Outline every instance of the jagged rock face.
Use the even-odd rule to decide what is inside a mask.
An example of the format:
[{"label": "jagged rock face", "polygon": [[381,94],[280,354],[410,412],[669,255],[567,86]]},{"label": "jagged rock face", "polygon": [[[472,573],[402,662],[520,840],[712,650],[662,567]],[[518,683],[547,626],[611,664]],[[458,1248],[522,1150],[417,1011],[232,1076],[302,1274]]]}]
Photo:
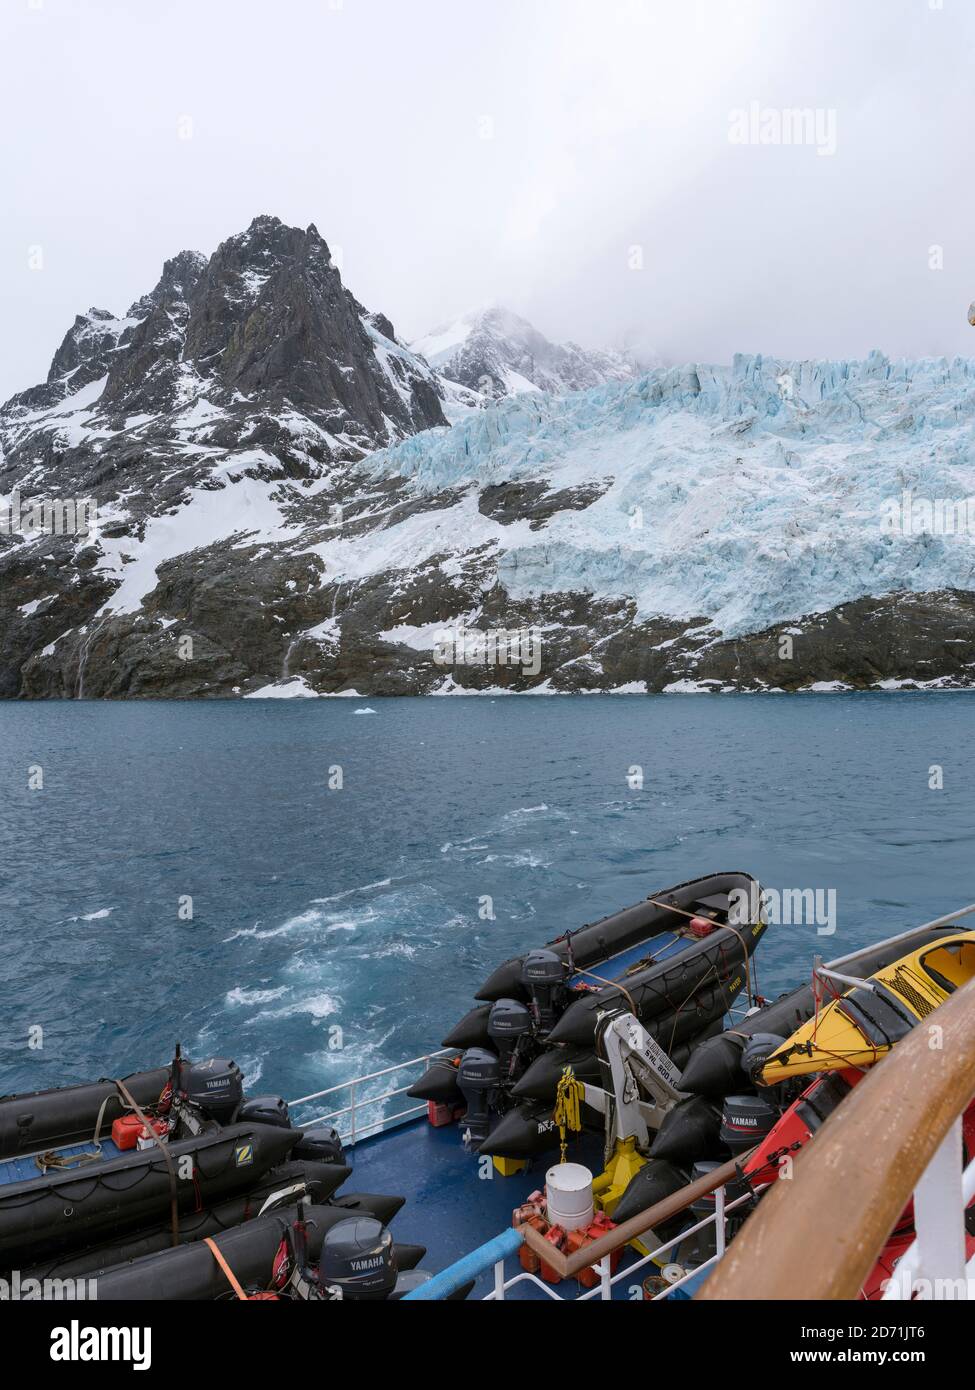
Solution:
[{"label": "jagged rock face", "polygon": [[187,328],[190,315],[189,304],[202,277],[206,263],[204,257],[192,252],[184,252],[166,263],[157,286],[132,306],[127,317],[135,322],[122,345],[125,350],[110,363],[108,377],[98,405],[116,420],[141,414],[162,415],[176,408],[181,399],[181,384],[185,381],[187,398],[191,389],[192,358],[185,354]]},{"label": "jagged rock face", "polygon": [[46,382],[19,393],[6,402],[0,411],[0,417],[13,421],[22,416],[53,409],[60,403],[90,384],[108,376],[115,356],[121,344],[127,343],[139,321],[133,318],[118,319],[107,310],[92,308],[85,314],[77,316],[53,358]]},{"label": "jagged rock face", "polygon": [[446,423],[441,411],[438,383],[397,346],[389,320],[368,314],[343,285],[326,244],[313,226],[304,231],[284,226],[276,218],[260,217],[244,232],[222,243],[209,261],[186,251],[167,263],[157,287],[128,311],[140,320],[107,380],[101,405],[119,414],[165,413],[198,398],[232,413],[242,397],[270,412],[288,407],[306,416],[348,449],[363,451],[415,431]]},{"label": "jagged rock face", "polygon": [[[100,309],[78,318],[55,356],[47,384],[14,397],[0,411],[0,489],[7,491],[40,464],[51,488],[90,489],[124,473],[128,486],[149,487],[160,472],[178,471],[185,483],[206,476],[221,455],[230,464],[236,451],[246,454],[240,465],[314,476],[324,463],[355,458],[413,432],[446,423],[441,408],[443,389],[435,375],[382,329],[393,330],[387,319],[368,314],[345,288],[317,229],[288,228],[273,218],[260,217],[245,232],[224,242],[209,260],[187,251],[166,262],[159,283],[119,320]],[[42,421],[36,414],[70,402],[79,406]],[[261,460],[245,456],[269,443],[278,451]],[[80,391],[103,383],[94,396]]]},{"label": "jagged rock face", "polygon": [[126,326],[107,310],[91,308],[86,315],[78,315],[73,326],[66,335],[52,361],[48,376],[48,385],[58,382],[76,373],[81,366],[98,368],[107,361],[106,355],[117,347],[120,337]]},{"label": "jagged rock face", "polygon": [[312,413],[335,436],[355,428],[368,443],[444,423],[436,385],[396,350],[392,326],[383,316],[370,316],[345,289],[325,243],[312,226],[305,233],[262,217],[245,233],[222,244],[206,266],[190,298],[184,352],[202,376],[212,376],[227,390],[264,398],[272,406],[287,400],[300,411]]},{"label": "jagged rock face", "polygon": [[573,343],[555,344],[546,338],[527,321],[498,305],[444,325],[413,344],[413,348],[446,378],[494,399],[532,389],[558,393],[586,390],[610,381],[630,380],[638,374],[638,365],[623,354],[597,350],[586,350]]},{"label": "jagged rock face", "polygon": [[166,263],[160,282],[119,320],[100,309],[78,317],[55,356],[49,379],[0,409],[0,498],[96,498],[100,523],[95,534],[0,534],[0,696],[8,698],[200,698],[276,694],[417,694],[465,691],[710,691],[975,684],[975,574],[970,537],[884,532],[880,504],[906,489],[934,498],[965,495],[975,406],[975,362],[890,363],[878,353],[859,363],[784,363],[741,357],[729,369],[690,364],[573,393],[514,392],[492,405],[459,393],[400,343],[383,315],[365,311],[343,286],[319,235],[261,217],[208,260],[186,252]]}]

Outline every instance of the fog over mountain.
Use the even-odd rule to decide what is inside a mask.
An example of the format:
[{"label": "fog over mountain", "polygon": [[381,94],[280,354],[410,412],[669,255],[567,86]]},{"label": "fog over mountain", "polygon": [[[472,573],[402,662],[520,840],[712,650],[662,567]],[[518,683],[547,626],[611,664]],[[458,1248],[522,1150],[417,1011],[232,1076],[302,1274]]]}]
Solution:
[{"label": "fog over mountain", "polygon": [[[172,1],[163,7],[45,1],[2,8],[5,215],[0,233],[0,292],[6,309],[0,355],[0,399],[44,377],[53,343],[83,305],[130,305],[180,245],[211,254],[228,233],[266,210],[291,225],[320,227],[355,294],[388,314],[407,343],[485,303],[500,302],[554,342],[636,352],[655,360],[729,362],[737,350],[787,358],[864,357],[872,347],[911,357],[972,351],[965,310],[975,294],[975,186],[968,176],[975,8],[952,0],[819,0],[814,6],[770,0],[607,0],[596,9],[586,0],[495,0],[487,7],[442,0],[329,0],[309,5],[286,0],[270,25],[260,0]],[[735,143],[735,131],[755,105],[759,138],[777,134],[765,116],[805,110],[813,116],[807,143]]]}]

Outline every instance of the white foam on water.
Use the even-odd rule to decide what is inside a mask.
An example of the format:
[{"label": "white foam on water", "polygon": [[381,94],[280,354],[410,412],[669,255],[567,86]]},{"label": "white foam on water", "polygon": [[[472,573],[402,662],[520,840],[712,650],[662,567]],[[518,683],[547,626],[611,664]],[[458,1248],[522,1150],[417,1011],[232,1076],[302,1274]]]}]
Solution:
[{"label": "white foam on water", "polygon": [[243,987],[236,987],[226,993],[225,1004],[229,1006],[256,1005],[267,1003],[282,997],[289,992],[289,986],[282,986],[278,988],[262,990],[256,989],[247,989]]},{"label": "white foam on water", "polygon": [[245,1023],[247,1027],[256,1026],[266,1021],[278,1021],[300,1015],[307,1015],[317,1022],[333,1016],[342,1010],[343,1000],[337,995],[324,991],[294,1001],[279,1009],[273,1010],[263,1010]]},{"label": "white foam on water", "polygon": [[389,887],[393,881],[391,877],[376,882],[346,890],[339,893],[311,900],[313,904],[322,905],[343,900],[356,894],[370,892],[380,888]]}]

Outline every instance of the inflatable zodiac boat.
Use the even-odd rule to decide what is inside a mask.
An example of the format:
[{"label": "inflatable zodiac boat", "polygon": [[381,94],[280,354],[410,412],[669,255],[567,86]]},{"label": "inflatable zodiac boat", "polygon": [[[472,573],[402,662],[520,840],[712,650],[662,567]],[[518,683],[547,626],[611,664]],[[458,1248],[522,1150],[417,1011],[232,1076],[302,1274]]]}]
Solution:
[{"label": "inflatable zodiac boat", "polygon": [[253,1216],[273,1193],[290,1187],[325,1203],[349,1175],[337,1135],[331,1129],[306,1133],[292,1126],[286,1104],[277,1097],[245,1098],[242,1075],[234,1062],[215,1058],[194,1064],[177,1051],[170,1067],[134,1074],[119,1082],[106,1081],[0,1098],[0,1271],[37,1267],[83,1270],[108,1259],[113,1262],[173,1238],[196,1239]]},{"label": "inflatable zodiac boat", "polygon": [[[408,1095],[448,1106],[467,1106],[463,1134],[478,1153],[518,1160],[543,1154],[558,1141],[552,1111],[558,1085],[566,1066],[579,1078],[598,1084],[599,1066],[595,1050],[597,1019],[605,1010],[625,1004],[679,1069],[699,1043],[719,1031],[729,1007],[742,990],[750,988],[751,958],[766,928],[759,909],[762,893],[756,880],[745,873],[722,873],[699,878],[650,895],[646,900],[505,962],[491,974],[476,994],[481,1002],[444,1038],[443,1047],[458,1049],[454,1057],[437,1059]],[[598,1126],[601,1118],[584,1109],[583,1120]]]},{"label": "inflatable zodiac boat", "polygon": [[354,1214],[331,1206],[283,1207],[213,1237],[145,1256],[124,1264],[92,1271],[99,1301],[133,1300],[172,1301],[294,1297],[304,1300],[332,1300],[375,1301],[398,1298],[431,1276],[415,1268],[426,1252],[424,1246],[396,1244],[383,1222],[367,1213]]},{"label": "inflatable zodiac boat", "polygon": [[[643,1212],[729,1158],[738,1159],[740,1181],[729,1186],[731,1196],[751,1193],[756,1201],[783,1173],[783,1167],[808,1145],[865,1074],[922,1019],[936,1016],[933,1011],[975,973],[975,934],[925,927],[880,943],[823,969],[821,980],[830,983],[830,969],[841,969],[847,980],[874,971],[816,1013],[816,993],[811,984],[782,997],[697,1049],[681,1079],[681,1090],[692,1092],[668,1113],[649,1149],[648,1159],[631,1180],[613,1215],[618,1223]],[[860,1296],[877,1299],[902,1253],[915,1238],[913,1204],[907,1204]],[[975,1104],[964,1115],[963,1132],[966,1157],[975,1153]],[[687,1213],[656,1230],[660,1240],[671,1239],[692,1222]],[[975,1221],[969,1219],[968,1256],[975,1255]],[[732,1226],[743,1223],[752,1208],[745,1206]],[[786,1040],[779,1031],[788,1021],[795,1029]]]}]

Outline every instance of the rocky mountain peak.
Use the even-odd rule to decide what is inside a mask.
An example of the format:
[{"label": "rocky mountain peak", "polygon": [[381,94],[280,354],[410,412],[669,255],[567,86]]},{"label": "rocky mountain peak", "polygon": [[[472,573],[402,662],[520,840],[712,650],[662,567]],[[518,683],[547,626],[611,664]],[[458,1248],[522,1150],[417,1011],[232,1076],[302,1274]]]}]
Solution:
[{"label": "rocky mountain peak", "polygon": [[286,225],[275,216],[261,215],[254,218],[245,230],[226,239],[218,247],[212,259],[214,263],[267,273],[287,263],[295,264],[308,259],[317,259],[329,263],[331,258],[328,246],[313,224],[304,230]]},{"label": "rocky mountain peak", "polygon": [[115,347],[122,332],[124,323],[108,310],[93,307],[85,314],[79,314],[66,334],[52,360],[47,379],[49,384],[74,372],[83,364],[94,358],[99,358],[107,351]]},{"label": "rocky mountain peak", "polygon": [[[313,223],[303,230],[262,213],[247,228],[222,242],[210,258],[186,249],[166,261],[155,287],[134,302],[123,319],[100,307],[78,316],[56,352],[45,384],[23,392],[7,403],[6,411],[51,409],[81,389],[105,378],[97,408],[116,429],[131,417],[165,419],[188,409],[205,394],[207,417],[307,412],[317,434],[314,456],[357,456],[416,431],[446,423],[441,408],[444,388],[434,373],[396,341],[392,322],[382,313],[370,313],[345,289],[327,244]],[[234,430],[221,430],[221,443],[232,440]],[[264,424],[256,432],[268,438]]]},{"label": "rocky mountain peak", "polygon": [[202,377],[216,379],[225,389],[249,395],[258,394],[318,413],[324,426],[336,435],[348,433],[351,424],[374,442],[445,422],[440,410],[438,384],[396,344],[388,318],[369,314],[345,288],[327,245],[313,224],[304,232],[267,215],[255,218],[245,231],[224,241],[210,259],[191,298],[182,355]]},{"label": "rocky mountain peak", "polygon": [[138,489],[156,474],[165,473],[169,492],[228,468],[268,475],[316,476],[333,461],[351,461],[423,429],[447,424],[441,409],[445,386],[427,365],[396,341],[392,324],[382,313],[369,313],[345,287],[325,241],[313,224],[303,230],[262,214],[208,257],[186,249],[165,262],[157,283],[120,318],[100,307],[78,316],[56,352],[47,382],[17,395],[0,408],[0,489],[30,477],[34,486],[56,486],[70,496],[96,485],[110,501],[125,483]]},{"label": "rocky mountain peak", "polygon": [[196,289],[207,263],[207,258],[198,251],[185,250],[166,260],[159,280],[153,290],[136,301],[128,310],[128,318],[144,319],[154,308],[171,304],[186,304]]},{"label": "rocky mountain peak", "polygon": [[414,342],[412,347],[446,378],[492,399],[538,389],[557,394],[583,390],[612,381],[630,380],[640,373],[638,364],[623,353],[583,349],[574,343],[560,344],[552,342],[524,318],[496,302],[466,314]]}]

